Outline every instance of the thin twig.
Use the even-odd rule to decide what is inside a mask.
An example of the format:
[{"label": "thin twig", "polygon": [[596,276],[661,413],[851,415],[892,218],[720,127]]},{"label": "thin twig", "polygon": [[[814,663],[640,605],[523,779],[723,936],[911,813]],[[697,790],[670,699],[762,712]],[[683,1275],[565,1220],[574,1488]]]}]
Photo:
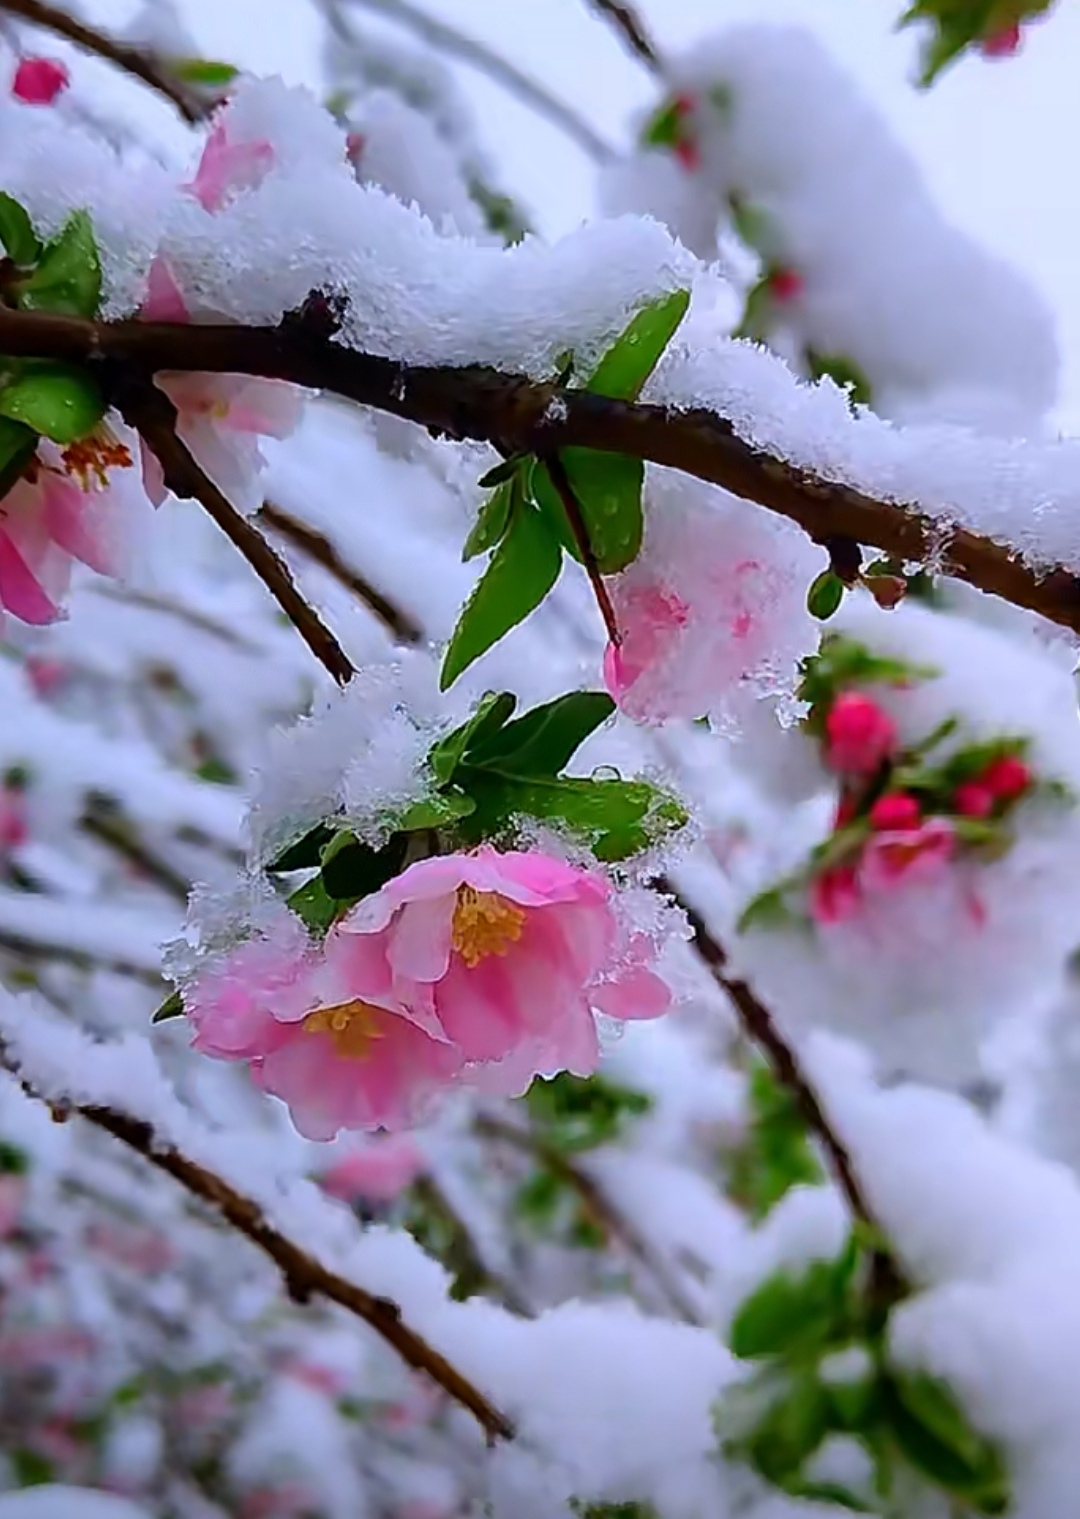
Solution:
[{"label": "thin twig", "polygon": [[290,542],[323,568],[372,612],[397,642],[410,645],[420,644],[423,637],[421,630],[411,616],[389,600],[343,559],[328,537],[286,511],[275,503],[266,500],[257,515],[278,536]]},{"label": "thin twig", "polygon": [[939,571],[1080,633],[1080,575],[1061,566],[1045,568],[1028,563],[1010,546],[956,527],[914,503],[876,499],[858,489],[786,461],[740,436],[729,419],[703,407],[674,412],[661,405],[628,403],[480,367],[414,367],[314,336],[296,321],[269,328],[137,322],[99,323],[65,316],[0,308],[0,353],[83,362],[101,357],[131,365],[143,373],[165,370],[249,374],[288,380],[405,418],[451,438],[492,443],[505,454],[547,452],[573,445],[650,461],[711,482],[799,524],[816,543],[843,536],[902,562],[935,563]]},{"label": "thin twig", "polygon": [[[661,881],[660,888],[672,894],[688,918],[697,951],[719,985],[729,997],[743,1030],[768,1059],[778,1080],[791,1093],[810,1132],[820,1144],[853,1216],[869,1226],[877,1240],[886,1238],[868,1200],[847,1149],[833,1127],[817,1095],[801,1069],[795,1053],[780,1032],[768,1009],[761,1003],[746,982],[727,974],[728,956],[722,944],[712,935],[700,914],[679,897],[668,882]],[[904,1274],[892,1254],[880,1246],[873,1254],[874,1291],[880,1302],[902,1295],[905,1283]]]},{"label": "thin twig", "polygon": [[96,804],[92,800],[80,822],[83,831],[95,838],[124,859],[141,874],[156,884],[176,901],[186,905],[192,883],[166,861],[152,851],[139,837],[133,823],[112,806]]},{"label": "thin twig", "polygon": [[560,456],[556,452],[542,457],[564,508],[612,646],[620,647],[622,639],[614,609],[591,543],[581,506]]},{"label": "thin twig", "polygon": [[356,670],[334,635],[298,590],[286,565],[249,521],[241,516],[205,473],[175,431],[176,410],[164,393],[148,381],[137,380],[113,386],[113,394],[126,421],[139,432],[159,461],[167,487],[178,497],[197,500],[245,557],[320,662],[339,684],[347,684]]},{"label": "thin twig", "polygon": [[475,1119],[477,1133],[507,1144],[532,1157],[578,1195],[588,1213],[604,1232],[621,1244],[626,1252],[646,1270],[670,1305],[684,1322],[701,1325],[704,1321],[662,1259],[647,1240],[612,1202],[595,1180],[561,1153],[524,1128],[489,1114],[482,1114]]},{"label": "thin twig", "polygon": [[632,7],[621,0],[586,0],[591,7],[609,20],[630,48],[656,76],[664,76],[665,70],[660,53],[651,40],[640,19]]},{"label": "thin twig", "polygon": [[[162,1141],[149,1123],[107,1107],[88,1104],[56,1109],[61,1116],[73,1111],[144,1157],[152,1165],[172,1176],[190,1193],[212,1206],[230,1226],[245,1236],[274,1262],[295,1302],[304,1303],[317,1296],[336,1303],[364,1320],[413,1368],[423,1372],[476,1418],[490,1440],[514,1438],[515,1430],[509,1419],[484,1396],[457,1368],[404,1322],[396,1302],[373,1294],[333,1272],[268,1222],[259,1205],[221,1177]],[[18,1060],[0,1039],[0,1064],[18,1079],[28,1095],[47,1102],[33,1084],[21,1075]]]},{"label": "thin twig", "polygon": [[408,0],[348,0],[351,4],[382,15],[407,27],[431,47],[456,57],[484,74],[550,121],[570,137],[596,162],[609,162],[615,155],[611,148],[587,122],[535,80],[482,43],[428,13]]},{"label": "thin twig", "polygon": [[169,100],[184,120],[192,124],[205,120],[214,110],[218,102],[204,97],[171,74],[150,52],[117,40],[44,0],[0,0],[0,10],[31,24],[50,31],[66,39],[82,50],[110,62]]}]

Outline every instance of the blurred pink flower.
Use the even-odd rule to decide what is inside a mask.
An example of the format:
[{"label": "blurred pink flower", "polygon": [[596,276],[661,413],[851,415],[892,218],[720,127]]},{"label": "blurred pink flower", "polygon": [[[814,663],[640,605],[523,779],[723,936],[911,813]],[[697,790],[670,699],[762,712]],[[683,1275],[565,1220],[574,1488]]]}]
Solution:
[{"label": "blurred pink flower", "polygon": [[862,855],[858,873],[859,883],[864,890],[882,893],[915,882],[926,882],[939,878],[955,854],[956,836],[954,826],[948,819],[936,816],[929,818],[917,828],[900,831],[875,833],[868,841]]},{"label": "blurred pink flower", "polygon": [[27,104],[38,105],[50,105],[69,85],[70,77],[67,67],[59,61],[42,57],[25,57],[19,61],[12,83],[11,92],[14,97]]},{"label": "blurred pink flower", "polygon": [[853,865],[845,864],[824,871],[813,879],[810,885],[808,906],[811,918],[819,924],[826,925],[843,921],[855,915],[861,904],[857,874]]},{"label": "blurred pink flower", "polygon": [[825,721],[827,764],[839,774],[856,777],[870,777],[897,746],[897,731],[892,718],[871,698],[859,691],[844,691],[837,695],[828,711]]},{"label": "blurred pink flower", "polygon": [[333,1162],[319,1177],[319,1182],[325,1193],[350,1204],[359,1199],[382,1202],[392,1200],[425,1170],[425,1157],[414,1141],[407,1134],[382,1137],[374,1137],[360,1148],[348,1151]]},{"label": "blurred pink flower", "polygon": [[[258,479],[265,462],[257,440],[261,437],[287,438],[295,429],[301,416],[302,395],[295,387],[283,382],[240,375],[168,372],[156,375],[156,382],[177,409],[177,433],[204,470],[239,509],[252,510],[262,502]],[[189,310],[167,262],[159,255],[150,268],[146,298],[140,314],[144,320],[180,323],[190,320]],[[155,505],[161,505],[168,493],[159,461],[145,442],[141,442],[143,479],[148,496]]]}]

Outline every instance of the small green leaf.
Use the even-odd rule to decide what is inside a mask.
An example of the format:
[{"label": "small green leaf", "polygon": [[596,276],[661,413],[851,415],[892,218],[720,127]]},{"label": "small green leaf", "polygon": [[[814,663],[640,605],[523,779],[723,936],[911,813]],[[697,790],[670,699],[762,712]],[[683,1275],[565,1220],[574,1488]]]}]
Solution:
[{"label": "small green leaf", "polygon": [[[640,553],[644,528],[642,501],[644,463],[628,456],[574,447],[561,450],[560,458],[577,501],[594,558],[603,574],[614,574],[630,565]],[[546,467],[540,461],[533,472],[533,489],[538,504],[556,527],[563,545],[580,563],[581,555],[567,522],[565,508]]]},{"label": "small green leaf", "polygon": [[23,425],[0,415],[0,501],[22,476],[35,452],[38,442],[38,435]]},{"label": "small green leaf", "polygon": [[324,933],[331,925],[342,908],[342,903],[329,895],[324,887],[321,875],[316,875],[287,898],[287,905],[308,928],[317,933]]},{"label": "small green leaf", "polygon": [[792,1377],[790,1391],[769,1409],[761,1423],[746,1442],[745,1453],[752,1465],[768,1480],[782,1487],[787,1479],[794,1475],[819,1446],[828,1431],[828,1402],[814,1368],[799,1372]]},{"label": "small green leaf", "polygon": [[463,609],[446,651],[440,676],[440,689],[445,690],[475,661],[539,606],[558,578],[562,557],[560,547],[544,517],[534,508],[519,500],[515,505],[508,530]]},{"label": "small green leaf", "polygon": [[448,784],[452,779],[467,750],[474,744],[483,741],[506,723],[516,708],[517,698],[510,692],[488,692],[481,700],[468,721],[448,734],[434,745],[428,756],[428,766],[440,785]]},{"label": "small green leaf", "polygon": [[748,290],[741,319],[733,334],[734,338],[762,342],[766,339],[773,324],[776,304],[773,295],[770,277],[766,274]]},{"label": "small green leaf", "polygon": [[653,147],[672,147],[680,140],[682,129],[682,117],[684,113],[681,101],[677,98],[664,102],[646,123],[640,135],[641,145]]},{"label": "small green leaf", "polygon": [[976,1512],[991,1515],[1003,1514],[1009,1507],[1010,1497],[1007,1469],[997,1446],[972,1430],[962,1409],[946,1383],[925,1373],[894,1373],[886,1384],[884,1410],[888,1426],[908,1463],[947,1491],[960,1495]]},{"label": "small green leaf", "polygon": [[516,455],[501,461],[479,479],[478,486],[483,489],[491,489],[513,479],[523,465],[525,456]]},{"label": "small green leaf", "polygon": [[469,744],[468,764],[474,766],[494,765],[504,773],[525,777],[558,775],[587,737],[614,713],[615,705],[607,693],[576,691],[535,708],[480,742]]},{"label": "small green leaf", "polygon": [[847,390],[851,406],[872,405],[872,388],[864,371],[854,361],[844,355],[826,355],[808,347],[806,351],[806,360],[811,379],[817,381],[828,375],[840,389]]},{"label": "small green leaf", "polygon": [[376,849],[360,840],[348,829],[338,833],[323,850],[320,880],[325,894],[339,904],[356,902],[376,892],[400,871],[404,862],[407,840],[403,834],[395,834],[384,847]]},{"label": "small green leaf", "polygon": [[35,233],[30,219],[24,208],[8,193],[0,191],[0,239],[8,256],[18,265],[31,266],[36,262],[42,250],[42,245]]},{"label": "small green leaf", "polygon": [[154,1013],[151,1020],[152,1024],[157,1024],[184,1015],[185,1011],[181,993],[177,990],[172,993],[157,1009]]},{"label": "small green leaf", "polygon": [[88,371],[71,366],[50,364],[45,366],[30,368],[0,391],[0,414],[30,428],[64,447],[85,437],[97,426],[105,412],[104,398],[96,382]]},{"label": "small green leaf", "polygon": [[807,597],[807,608],[812,616],[821,621],[830,619],[840,607],[845,591],[844,582],[830,570],[825,570],[816,577],[809,589]]},{"label": "small green leaf", "polygon": [[[461,558],[466,562],[482,553],[492,550],[504,536],[509,523],[514,497],[512,481],[505,478],[480,509],[475,522],[466,539]],[[489,477],[485,477],[480,483],[484,485]]]},{"label": "small green leaf", "polygon": [[320,864],[323,850],[335,835],[335,831],[327,822],[319,822],[305,834],[286,847],[265,868],[269,874],[287,873],[297,870],[310,868]]},{"label": "small green leaf", "polygon": [[635,401],[684,318],[690,302],[690,291],[682,289],[656,299],[634,316],[620,336],[600,361],[584,388],[591,393],[625,401]]},{"label": "small green leaf", "polygon": [[0,1139],[0,1174],[9,1175],[25,1175],[30,1168],[28,1156],[24,1150],[4,1139]]},{"label": "small green leaf", "polygon": [[787,1354],[798,1348],[822,1346],[843,1336],[850,1312],[850,1287],[859,1256],[850,1246],[836,1261],[813,1263],[798,1276],[782,1269],[766,1279],[741,1305],[733,1320],[728,1341],[733,1354],[742,1359],[758,1359]]},{"label": "small green leaf", "polygon": [[102,275],[100,256],[90,217],[85,211],[76,211],[67,221],[58,236],[45,245],[36,269],[18,287],[17,302],[22,309],[46,311],[89,318],[97,315],[101,297]]},{"label": "small green leaf", "polygon": [[198,58],[170,60],[170,65],[173,73],[184,82],[209,87],[220,87],[228,84],[237,77],[238,69],[229,63]]},{"label": "small green leaf", "polygon": [[729,195],[729,208],[734,230],[743,243],[751,250],[768,261],[776,255],[776,234],[770,217],[739,194]]},{"label": "small green leaf", "polygon": [[410,805],[396,820],[395,829],[404,833],[443,827],[471,814],[475,810],[476,802],[466,794],[457,792],[437,792]]},{"label": "small green leaf", "polygon": [[476,822],[480,824],[479,836],[489,836],[521,815],[562,827],[588,844],[598,859],[611,863],[630,857],[684,826],[689,817],[677,799],[642,780],[531,777],[524,779],[487,767],[463,770],[458,780],[477,800]]},{"label": "small green leaf", "polygon": [[796,1477],[782,1481],[782,1490],[790,1496],[818,1504],[828,1504],[859,1513],[875,1513],[877,1505],[867,1498],[856,1494],[844,1485],[835,1482],[810,1480]]},{"label": "small green leaf", "polygon": [[751,928],[771,928],[784,927],[791,923],[794,915],[786,899],[789,883],[785,882],[761,892],[754,896],[743,910],[736,924],[736,931],[741,934]]}]

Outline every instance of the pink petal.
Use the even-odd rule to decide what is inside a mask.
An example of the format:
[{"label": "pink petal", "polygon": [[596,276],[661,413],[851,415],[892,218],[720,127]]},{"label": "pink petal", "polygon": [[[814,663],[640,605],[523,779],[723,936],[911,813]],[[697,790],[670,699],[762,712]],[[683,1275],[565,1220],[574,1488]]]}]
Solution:
[{"label": "pink petal", "polygon": [[60,614],[60,608],[49,599],[43,588],[7,532],[0,530],[0,604],[16,617],[30,625],[45,625],[56,621]]},{"label": "pink petal", "polygon": [[94,532],[90,519],[102,516],[98,509],[107,498],[103,492],[93,499],[68,480],[46,474],[42,488],[45,524],[50,537],[66,552],[103,575],[115,574],[115,567],[101,532]]},{"label": "pink petal", "polygon": [[446,974],[451,952],[451,933],[456,902],[453,894],[406,903],[390,927],[388,958],[395,977],[429,983],[438,981]]},{"label": "pink petal", "polygon": [[140,315],[146,320],[179,323],[188,322],[190,315],[179,287],[165,258],[158,254],[151,264],[148,276],[147,293]]}]

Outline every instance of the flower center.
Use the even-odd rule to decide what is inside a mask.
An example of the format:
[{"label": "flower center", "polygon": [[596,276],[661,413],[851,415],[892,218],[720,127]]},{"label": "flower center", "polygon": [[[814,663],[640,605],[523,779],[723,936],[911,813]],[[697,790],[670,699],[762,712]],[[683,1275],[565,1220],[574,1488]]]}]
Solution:
[{"label": "flower center", "polygon": [[332,1038],[336,1055],[345,1059],[364,1059],[368,1057],[371,1043],[385,1036],[379,1025],[382,1010],[358,999],[313,1011],[304,1018],[302,1024],[305,1032],[312,1034],[327,1033]]},{"label": "flower center", "polygon": [[101,423],[91,434],[63,450],[62,459],[66,474],[77,479],[84,492],[91,488],[91,475],[103,490],[108,484],[107,471],[112,468],[127,468],[132,466],[133,460],[129,449],[118,440],[105,423]]},{"label": "flower center", "polygon": [[523,909],[496,893],[480,891],[469,885],[458,886],[452,925],[452,945],[470,970],[490,955],[506,956],[512,944],[520,939],[526,915]]}]

